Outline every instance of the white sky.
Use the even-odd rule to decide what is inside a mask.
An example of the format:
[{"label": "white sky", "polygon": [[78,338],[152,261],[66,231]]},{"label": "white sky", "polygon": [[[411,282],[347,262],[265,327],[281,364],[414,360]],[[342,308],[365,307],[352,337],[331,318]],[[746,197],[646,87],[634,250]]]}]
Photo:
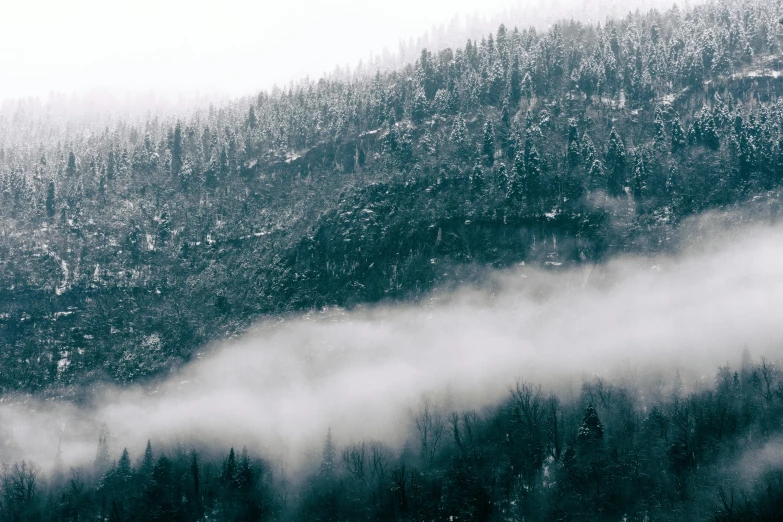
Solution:
[{"label": "white sky", "polygon": [[513,0],[402,0],[377,2],[354,0],[307,1],[303,0],[268,1],[250,0],[205,1],[201,0],[0,0],[0,98],[35,96],[46,97],[52,90],[67,94],[99,88],[170,92],[218,91],[233,95],[308,75],[317,76],[341,63],[354,65],[373,51],[380,54],[385,46],[395,52],[401,38],[419,37],[434,24],[447,23],[456,13],[473,13],[479,5],[488,14],[517,3]]},{"label": "white sky", "polygon": [[448,24],[457,15],[491,16],[507,9],[519,10],[536,3],[544,17],[556,10],[564,14],[571,10],[594,15],[596,5],[624,8],[631,3],[646,6],[664,1],[620,0],[330,0],[326,1],[286,0],[281,1],[245,0],[0,0],[0,98],[40,97],[44,102],[52,91],[67,95],[94,90],[173,93],[222,93],[228,95],[250,93],[308,75],[315,78],[339,65],[353,65],[386,48],[395,53],[401,40],[420,37],[435,25]]}]

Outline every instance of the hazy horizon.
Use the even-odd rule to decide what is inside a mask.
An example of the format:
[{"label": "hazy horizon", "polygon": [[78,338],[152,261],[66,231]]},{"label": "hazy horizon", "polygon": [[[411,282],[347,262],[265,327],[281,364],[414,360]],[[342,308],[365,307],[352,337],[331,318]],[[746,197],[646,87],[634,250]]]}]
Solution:
[{"label": "hazy horizon", "polygon": [[235,0],[219,4],[185,2],[181,0],[101,3],[94,0],[78,0],[65,4],[48,1],[16,3],[8,8],[9,15],[0,20],[0,67],[7,75],[0,89],[0,104],[32,99],[43,103],[71,101],[82,107],[105,111],[107,107],[140,106],[151,111],[167,105],[191,106],[252,94],[308,78],[317,79],[340,68],[371,67],[370,61],[411,60],[419,47],[437,48],[486,33],[502,22],[523,27],[545,25],[560,18],[573,17],[585,21],[603,20],[607,16],[621,16],[637,8],[644,10],[675,4],[672,0],[617,2],[570,1],[468,0],[419,2],[404,0],[386,8],[356,0],[311,3],[302,0],[266,5],[248,0]]}]

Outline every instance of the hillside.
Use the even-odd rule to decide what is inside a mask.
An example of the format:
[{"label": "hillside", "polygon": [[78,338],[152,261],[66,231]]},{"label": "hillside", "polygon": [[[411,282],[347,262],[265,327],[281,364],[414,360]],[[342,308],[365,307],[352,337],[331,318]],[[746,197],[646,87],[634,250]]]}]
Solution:
[{"label": "hillside", "polygon": [[677,224],[700,212],[752,203],[776,219],[783,176],[783,124],[780,1],[714,2],[685,11],[636,13],[595,26],[566,20],[545,31],[502,27],[482,40],[434,54],[424,51],[416,62],[396,71],[353,81],[324,78],[196,113],[179,120],[120,121],[106,128],[52,120],[22,104],[0,119],[0,391],[68,394],[74,384],[102,381],[126,382],[156,376],[183,365],[209,342],[237,335],[259,318],[325,307],[417,298],[436,288],[482,277],[483,269],[531,262],[554,270],[623,253],[659,253],[675,248]]}]

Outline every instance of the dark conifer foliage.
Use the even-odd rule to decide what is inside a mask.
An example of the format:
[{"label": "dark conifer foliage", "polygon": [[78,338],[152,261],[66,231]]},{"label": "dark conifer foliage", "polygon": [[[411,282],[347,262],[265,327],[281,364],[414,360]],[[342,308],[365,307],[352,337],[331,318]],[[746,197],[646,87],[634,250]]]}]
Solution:
[{"label": "dark conifer foliage", "polygon": [[[625,252],[654,253],[667,250],[672,233],[686,217],[705,210],[732,208],[753,200],[777,209],[783,177],[783,88],[779,0],[719,0],[690,8],[635,13],[594,26],[566,20],[545,31],[501,26],[497,32],[461,48],[422,52],[416,63],[369,77],[324,77],[179,117],[74,125],[47,120],[22,102],[14,113],[0,119],[0,393],[40,392],[63,396],[81,384],[105,381],[123,383],[166,374],[184,364],[206,342],[239,333],[261,317],[328,306],[420,297],[438,285],[481,276],[483,266],[504,267],[523,261],[556,269]],[[147,475],[157,477],[150,492],[162,517],[171,513],[177,461],[149,458]],[[399,469],[400,488],[418,492],[427,476]],[[387,501],[397,507],[418,502],[403,496]],[[558,450],[579,458],[581,449],[567,445]],[[464,508],[473,513],[484,512],[481,504]]]},{"label": "dark conifer foliage", "polygon": [[[678,372],[664,376],[654,389],[622,385],[599,378],[584,381],[580,392],[558,395],[519,381],[499,405],[480,411],[448,411],[427,399],[411,414],[406,443],[397,449],[376,441],[335,442],[329,429],[320,456],[291,482],[272,463],[243,449],[201,452],[180,448],[148,448],[134,466],[126,448],[105,468],[107,431],[97,433],[99,459],[85,467],[45,474],[29,461],[6,465],[0,473],[0,521],[69,520],[160,521],[365,520],[403,521],[422,520],[660,520],[779,521],[783,502],[783,480],[779,461],[769,457],[779,452],[783,411],[783,371],[765,358],[755,363],[747,356],[739,369],[720,367],[714,378],[686,387]],[[340,439],[353,441],[350,432]]]}]

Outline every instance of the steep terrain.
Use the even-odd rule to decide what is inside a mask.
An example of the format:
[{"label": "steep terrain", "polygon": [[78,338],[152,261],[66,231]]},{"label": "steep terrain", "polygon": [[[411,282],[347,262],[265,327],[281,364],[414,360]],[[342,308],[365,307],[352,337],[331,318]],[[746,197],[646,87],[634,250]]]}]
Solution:
[{"label": "steep terrain", "polygon": [[593,27],[568,20],[545,31],[502,27],[485,39],[434,54],[424,51],[415,63],[394,72],[356,80],[322,78],[174,120],[118,121],[109,126],[59,121],[26,103],[0,119],[0,390],[66,392],[75,384],[106,380],[124,382],[154,376],[182,365],[209,341],[233,336],[261,317],[303,310],[418,297],[435,288],[482,277],[482,269],[524,262],[557,268],[627,252],[654,253],[673,248],[680,220],[700,212],[751,203],[775,220],[783,177],[783,119],[779,1],[713,2],[684,11],[637,13]]}]

